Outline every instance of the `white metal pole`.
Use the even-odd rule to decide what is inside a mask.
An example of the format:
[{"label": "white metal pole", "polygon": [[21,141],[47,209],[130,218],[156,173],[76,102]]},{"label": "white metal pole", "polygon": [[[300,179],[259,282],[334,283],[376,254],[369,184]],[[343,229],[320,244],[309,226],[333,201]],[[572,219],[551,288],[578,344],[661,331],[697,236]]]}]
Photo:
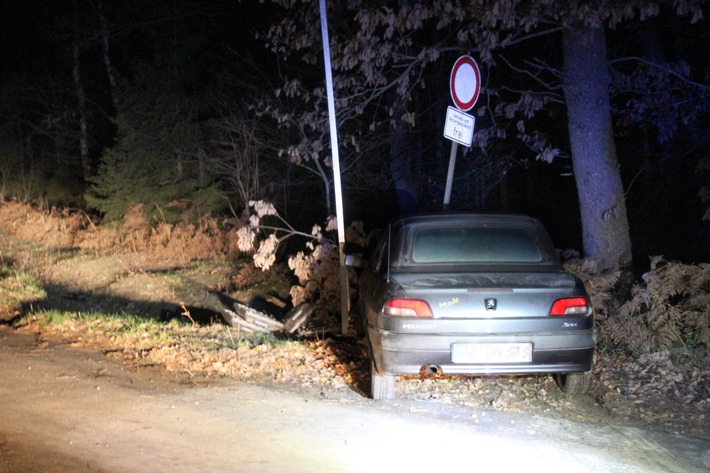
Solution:
[{"label": "white metal pole", "polygon": [[448,206],[449,206],[453,180],[458,144],[456,141],[452,141],[447,177],[443,206],[444,211],[448,210]]},{"label": "white metal pole", "polygon": [[344,253],[345,235],[339,155],[332,75],[326,4],[326,0],[320,0],[320,13],[326,82],[329,121],[334,181],[337,225],[340,261],[340,269],[339,273],[341,302],[341,331],[344,335],[347,331],[349,316],[349,292],[348,271],[345,265],[345,257]]}]

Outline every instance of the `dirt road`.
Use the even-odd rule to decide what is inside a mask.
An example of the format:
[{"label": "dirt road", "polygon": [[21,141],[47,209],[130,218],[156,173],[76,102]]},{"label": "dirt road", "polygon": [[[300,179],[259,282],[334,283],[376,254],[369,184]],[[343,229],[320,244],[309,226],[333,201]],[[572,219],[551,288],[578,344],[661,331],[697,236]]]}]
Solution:
[{"label": "dirt road", "polygon": [[633,428],[489,412],[431,402],[399,401],[375,403],[354,393],[336,399],[296,390],[249,384],[190,385],[163,372],[136,372],[93,351],[41,342],[0,325],[0,473],[64,472],[293,472],[434,471],[697,472],[710,470],[710,442],[649,432]]}]

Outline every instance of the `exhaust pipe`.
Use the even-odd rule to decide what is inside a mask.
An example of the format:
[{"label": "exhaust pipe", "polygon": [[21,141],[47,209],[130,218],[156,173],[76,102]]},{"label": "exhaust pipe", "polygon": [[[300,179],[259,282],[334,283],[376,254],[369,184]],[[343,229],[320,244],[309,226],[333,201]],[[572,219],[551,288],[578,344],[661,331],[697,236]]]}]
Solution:
[{"label": "exhaust pipe", "polygon": [[429,375],[438,375],[440,371],[440,369],[438,366],[434,365],[427,365],[425,368],[425,373]]}]

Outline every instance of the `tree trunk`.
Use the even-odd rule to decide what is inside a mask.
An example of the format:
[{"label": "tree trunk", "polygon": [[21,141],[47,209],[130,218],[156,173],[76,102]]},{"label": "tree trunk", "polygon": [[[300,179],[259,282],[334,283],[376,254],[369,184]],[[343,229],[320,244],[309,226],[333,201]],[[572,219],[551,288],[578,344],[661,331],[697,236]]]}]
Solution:
[{"label": "tree trunk", "polygon": [[569,25],[564,31],[563,38],[565,81],[564,89],[568,111],[568,124],[574,171],[579,197],[584,249],[585,255],[597,261],[601,270],[619,265],[625,266],[631,263],[631,242],[622,182],[618,165],[613,134],[608,86],[609,78],[604,29]]},{"label": "tree trunk", "polygon": [[76,3],[74,9],[72,52],[72,72],[75,89],[78,101],[78,106],[80,130],[79,141],[80,139],[80,154],[83,171],[83,177],[87,183],[93,174],[93,167],[90,161],[88,139],[88,125],[86,97],[81,78],[80,65],[79,18]]},{"label": "tree trunk", "polygon": [[103,53],[103,59],[109,81],[112,103],[116,112],[118,111],[117,88],[118,90],[116,75],[112,63],[110,53],[110,39],[108,27],[103,7],[103,1],[98,1],[98,13],[102,39]]}]

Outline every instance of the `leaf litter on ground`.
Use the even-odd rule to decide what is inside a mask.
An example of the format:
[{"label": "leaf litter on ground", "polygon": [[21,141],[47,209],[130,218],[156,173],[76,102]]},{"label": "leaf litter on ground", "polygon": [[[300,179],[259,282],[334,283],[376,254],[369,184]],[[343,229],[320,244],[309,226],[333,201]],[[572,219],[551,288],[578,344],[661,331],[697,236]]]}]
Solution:
[{"label": "leaf litter on ground", "polygon": [[[159,323],[148,311],[168,305],[197,307],[215,304],[211,292],[235,290],[232,296],[248,300],[250,281],[262,292],[273,290],[278,277],[265,275],[246,266],[231,266],[222,260],[183,261],[183,250],[147,247],[142,253],[129,246],[114,248],[100,243],[98,234],[80,241],[93,242],[88,251],[51,250],[52,228],[64,228],[47,217],[26,217],[29,225],[20,225],[28,210],[0,205],[1,221],[20,229],[19,235],[0,230],[0,254],[5,271],[0,276],[0,288],[5,306],[0,308],[8,316],[0,322],[11,323],[16,330],[33,333],[39,340],[55,340],[100,351],[138,369],[153,367],[193,380],[214,380],[288,384],[316,392],[321,398],[350,399],[366,397],[369,385],[367,351],[362,340],[346,336],[326,336],[316,329],[305,335],[248,334],[222,323],[205,326],[177,321]],[[589,395],[570,397],[559,391],[552,376],[472,377],[422,375],[398,377],[397,399],[456,404],[472,409],[472,420],[487,410],[526,412],[536,415],[562,416],[581,421],[605,418],[624,423],[650,426],[667,432],[709,439],[708,418],[710,411],[710,359],[706,356],[687,356],[682,348],[633,357],[610,350],[601,350],[594,371],[594,379]],[[53,313],[33,303],[53,298],[65,303]],[[102,267],[103,285],[90,277],[92,261]],[[131,294],[146,294],[154,300],[123,304]],[[43,235],[44,241],[30,242],[31,235]],[[45,287],[62,287],[61,291],[48,293]],[[84,268],[83,274],[73,274],[71,267]],[[73,283],[82,282],[84,288],[79,292]],[[122,297],[112,297],[117,289]]]}]

